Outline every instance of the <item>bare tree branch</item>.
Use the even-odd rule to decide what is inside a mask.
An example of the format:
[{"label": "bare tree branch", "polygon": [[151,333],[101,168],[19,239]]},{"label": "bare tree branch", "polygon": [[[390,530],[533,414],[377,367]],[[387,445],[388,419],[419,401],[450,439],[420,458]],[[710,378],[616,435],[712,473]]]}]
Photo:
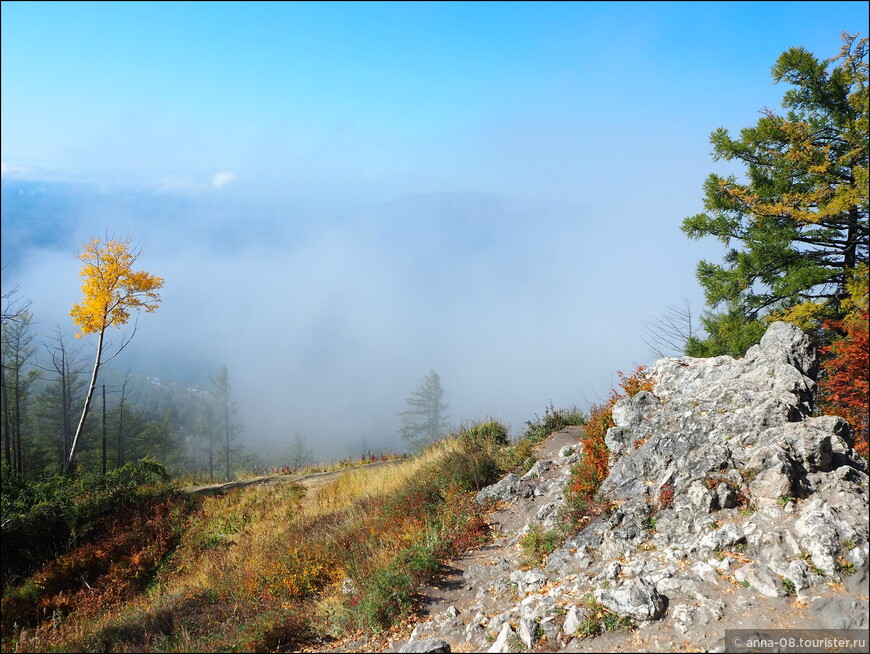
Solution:
[{"label": "bare tree branch", "polygon": [[679,356],[684,355],[686,344],[695,335],[694,320],[691,305],[687,297],[682,297],[682,305],[669,305],[663,314],[648,322],[643,322],[644,332],[641,337],[653,353],[660,357]]}]

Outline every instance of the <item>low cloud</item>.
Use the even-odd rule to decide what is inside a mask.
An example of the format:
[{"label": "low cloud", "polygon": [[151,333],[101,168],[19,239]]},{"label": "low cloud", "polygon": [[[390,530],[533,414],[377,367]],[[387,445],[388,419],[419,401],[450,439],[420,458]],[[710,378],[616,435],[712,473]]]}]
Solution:
[{"label": "low cloud", "polygon": [[212,178],[212,186],[219,189],[235,181],[237,178],[235,174],[231,172],[222,171],[215,174]]},{"label": "low cloud", "polygon": [[[132,228],[148,244],[142,267],[167,280],[158,314],[141,316],[135,344],[114,364],[138,373],[208,388],[208,378],[226,364],[249,448],[262,451],[286,447],[296,430],[307,438],[315,457],[327,460],[404,445],[397,433],[405,400],[431,368],[439,372],[453,424],[492,417],[507,423],[515,434],[547,407],[605,401],[616,370],[634,366],[648,350],[638,335],[640,322],[687,291],[680,285],[692,280],[693,258],[681,254],[680,230],[663,230],[660,221],[634,233],[617,219],[592,219],[585,207],[472,193],[411,196],[380,204],[281,203],[215,192],[210,177],[173,179],[178,189],[198,188],[202,191],[159,194],[64,194],[63,188],[48,185],[46,194],[15,212],[12,202],[4,202],[4,245],[18,262],[9,279],[30,299],[42,333],[59,324],[70,330],[69,305],[80,296],[76,250],[89,235]],[[649,276],[649,258],[619,256],[618,251],[639,251],[652,242],[674,257]]]}]

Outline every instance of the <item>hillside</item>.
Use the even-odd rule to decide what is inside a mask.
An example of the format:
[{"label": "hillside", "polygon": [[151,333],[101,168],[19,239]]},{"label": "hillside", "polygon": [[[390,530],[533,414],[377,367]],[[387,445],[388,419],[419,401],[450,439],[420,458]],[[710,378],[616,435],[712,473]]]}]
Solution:
[{"label": "hillside", "polygon": [[[416,626],[399,652],[441,651],[742,651],[725,640],[726,629],[853,629],[866,638],[868,623],[868,475],[865,461],[851,452],[848,427],[839,418],[812,416],[816,360],[805,335],[787,323],[775,323],[743,359],[662,359],[650,370],[655,389],[619,401],[612,411],[616,426],[607,433],[612,470],[599,491],[607,507],[574,536],[535,550],[529,543],[545,543],[565,502],[562,490],[579,455],[561,446],[576,430],[558,432],[542,445],[537,463],[523,476],[510,475],[479,493],[478,500],[497,498],[499,509],[491,515],[498,536],[493,544],[459,560],[443,582],[429,591],[428,618]],[[530,565],[529,549],[542,556]]]},{"label": "hillside", "polygon": [[582,478],[591,435],[559,411],[546,412],[517,443],[509,444],[503,427],[494,421],[471,425],[409,460],[286,481],[220,488],[218,494],[136,490],[111,501],[119,513],[74,539],[73,546],[3,591],[3,651],[507,651],[731,651],[726,629],[868,629],[868,464],[853,453],[848,425],[839,418],[814,415],[816,357],[805,334],[791,325],[776,322],[744,358],[662,359],[649,370],[650,389],[627,394],[612,407],[613,425],[604,438],[610,452],[609,473],[596,493],[580,501],[568,492]]}]

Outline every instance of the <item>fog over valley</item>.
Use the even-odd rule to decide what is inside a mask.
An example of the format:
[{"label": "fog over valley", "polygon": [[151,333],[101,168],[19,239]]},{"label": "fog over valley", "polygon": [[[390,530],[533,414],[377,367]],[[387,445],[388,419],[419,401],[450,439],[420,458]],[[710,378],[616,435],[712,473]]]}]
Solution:
[{"label": "fog over valley", "polygon": [[[18,284],[22,298],[31,299],[37,333],[44,338],[58,326],[70,337],[74,332],[68,309],[81,298],[78,253],[83,243],[95,237],[131,235],[145,247],[137,266],[165,279],[159,311],[139,316],[137,334],[127,349],[111,364],[114,369],[207,388],[211,377],[225,364],[243,425],[242,439],[248,450],[279,453],[295,430],[302,434],[316,458],[327,460],[360,453],[361,449],[403,448],[397,414],[430,368],[440,374],[452,425],[492,416],[508,423],[516,434],[551,402],[557,407],[603,400],[614,383],[615,365],[628,369],[651,358],[640,332],[640,323],[680,299],[674,288],[690,295],[694,255],[679,229],[626,230],[619,217],[601,217],[582,205],[478,193],[441,193],[408,195],[384,202],[304,202],[259,198],[225,189],[205,193],[108,190],[86,185],[3,180],[4,289]],[[664,253],[684,250],[677,265]]]}]

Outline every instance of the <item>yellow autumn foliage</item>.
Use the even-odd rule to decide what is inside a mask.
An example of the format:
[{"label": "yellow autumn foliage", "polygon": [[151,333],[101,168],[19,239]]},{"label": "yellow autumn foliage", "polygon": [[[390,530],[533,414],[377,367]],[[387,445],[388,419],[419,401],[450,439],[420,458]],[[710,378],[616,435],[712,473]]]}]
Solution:
[{"label": "yellow autumn foliage", "polygon": [[852,314],[862,311],[867,311],[870,304],[870,297],[868,297],[868,273],[870,273],[870,268],[866,263],[862,263],[852,270],[847,273],[846,289],[848,293],[848,297],[843,302],[843,307],[847,314]]},{"label": "yellow autumn foliage", "polygon": [[76,336],[80,337],[85,334],[102,332],[111,325],[118,327],[128,321],[131,310],[143,309],[148,312],[156,311],[160,302],[160,296],[156,291],[163,286],[163,279],[144,271],[133,271],[132,267],[141,252],[132,248],[129,240],[106,240],[95,239],[84,245],[79,258],[83,263],[80,275],[84,280],[81,288],[85,297],[81,304],[74,304],[70,314],[80,331]]},{"label": "yellow autumn foliage", "polygon": [[808,331],[819,326],[825,317],[825,313],[827,309],[827,305],[823,302],[806,301],[785,309],[774,311],[763,318],[766,322],[771,323],[777,321],[782,321],[792,323],[804,331]]}]

